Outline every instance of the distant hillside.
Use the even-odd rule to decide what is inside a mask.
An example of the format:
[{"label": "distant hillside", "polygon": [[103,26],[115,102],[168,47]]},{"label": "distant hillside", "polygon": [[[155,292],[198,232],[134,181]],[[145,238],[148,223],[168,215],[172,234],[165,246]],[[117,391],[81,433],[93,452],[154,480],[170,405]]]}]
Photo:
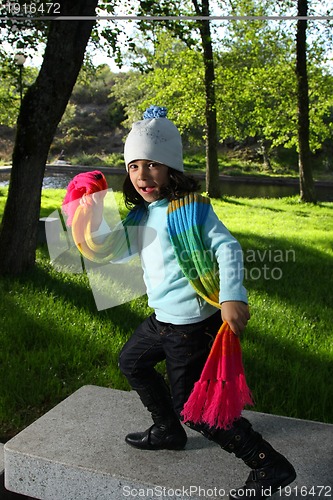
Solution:
[{"label": "distant hillside", "polygon": [[109,104],[76,104],[69,119],[64,118],[59,127],[50,150],[50,158],[57,157],[63,151],[66,158],[70,158],[79,156],[83,154],[91,156],[103,157],[108,156],[113,153],[120,153],[123,149],[123,138],[126,132],[122,127],[112,125],[109,112]]},{"label": "distant hillside", "polygon": [[[119,126],[112,126],[109,114],[109,104],[79,104],[70,106],[70,117],[65,115],[63,120],[59,126],[50,150],[49,161],[53,161],[59,157],[61,153],[68,159],[84,155],[103,158],[113,153],[120,153],[123,149],[123,137],[127,132]],[[0,125],[0,161],[10,163],[15,137],[15,129]]]},{"label": "distant hillside", "polygon": [[[80,101],[72,98],[59,125],[49,153],[48,162],[52,163],[60,159],[76,164],[95,166],[123,166],[122,152],[124,138],[129,131],[120,125],[125,118],[121,110],[107,99],[102,102],[98,99],[80,99]],[[297,176],[297,151],[281,148],[273,153],[270,158],[273,162],[273,168],[265,166],[263,157],[258,143],[249,141],[243,144],[235,143],[221,145],[219,149],[221,170],[230,175],[248,174],[255,172],[273,173],[281,175],[286,174]],[[15,137],[15,129],[0,125],[0,163],[5,164],[10,164]],[[324,159],[318,154],[313,156],[313,167],[316,179],[332,180],[332,162]],[[184,151],[191,154],[186,158],[187,168],[192,169],[205,168],[204,146],[194,149],[184,143]]]}]

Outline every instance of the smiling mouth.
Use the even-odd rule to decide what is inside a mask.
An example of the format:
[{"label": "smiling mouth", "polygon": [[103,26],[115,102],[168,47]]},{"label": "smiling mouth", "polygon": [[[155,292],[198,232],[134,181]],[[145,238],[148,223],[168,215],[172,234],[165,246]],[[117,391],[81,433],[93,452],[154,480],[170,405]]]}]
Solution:
[{"label": "smiling mouth", "polygon": [[140,190],[147,194],[148,194],[152,193],[155,189],[155,187],[151,187],[147,186],[145,187],[140,187]]}]

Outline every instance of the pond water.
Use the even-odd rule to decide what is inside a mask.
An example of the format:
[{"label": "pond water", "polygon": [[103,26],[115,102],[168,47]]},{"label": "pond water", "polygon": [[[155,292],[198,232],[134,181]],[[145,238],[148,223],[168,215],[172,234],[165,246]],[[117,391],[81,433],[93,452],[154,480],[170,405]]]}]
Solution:
[{"label": "pond water", "polygon": [[[271,182],[254,182],[253,179],[249,180],[245,178],[221,178],[221,188],[224,195],[230,196],[256,198],[256,197],[269,198],[276,198],[292,196],[299,194],[299,188],[297,183],[291,184],[287,184],[279,182],[269,183]],[[65,173],[46,172],[43,183],[43,188],[61,188],[65,189],[70,181],[78,172],[76,171],[69,171]],[[332,185],[317,185],[316,189],[318,201],[333,201],[333,189]],[[105,174],[109,187],[116,191],[121,190],[124,178],[124,174],[115,173],[117,174]],[[8,185],[10,177],[10,173],[0,173],[0,186]],[[200,182],[203,192],[205,189],[205,182],[203,178]]]}]

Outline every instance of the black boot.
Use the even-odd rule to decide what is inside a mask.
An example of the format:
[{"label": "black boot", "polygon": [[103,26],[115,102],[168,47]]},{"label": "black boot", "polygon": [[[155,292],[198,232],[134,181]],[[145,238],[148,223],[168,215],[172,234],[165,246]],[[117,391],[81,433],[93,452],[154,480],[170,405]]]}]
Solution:
[{"label": "black boot", "polygon": [[128,444],[137,448],[148,450],[159,450],[163,449],[180,450],[184,448],[187,441],[187,437],[186,433],[173,409],[172,401],[168,387],[162,377],[158,382],[148,388],[136,390],[140,398],[143,403],[151,413],[154,423],[150,428],[145,431],[128,434],[125,439]]},{"label": "black boot", "polygon": [[238,500],[242,499],[251,493],[251,498],[260,499],[264,499],[268,498],[280,488],[283,488],[296,479],[296,473],[293,467],[285,457],[273,449],[270,444],[263,440],[259,443],[257,448],[252,450],[252,455],[249,460],[243,461],[252,469],[243,487],[237,489],[230,494],[229,499]]},{"label": "black boot", "polygon": [[291,483],[296,477],[296,473],[293,467],[285,457],[273,449],[271,445],[263,439],[261,435],[253,430],[249,421],[244,418],[241,418],[234,423],[231,429],[227,430],[209,428],[205,426],[190,426],[210,439],[216,442],[224,449],[230,453],[234,453],[237,457],[242,459],[248,467],[252,469],[243,487],[231,490],[229,498],[233,500],[240,500],[246,498],[250,498],[256,500],[261,500],[269,497],[279,489],[284,487]]}]

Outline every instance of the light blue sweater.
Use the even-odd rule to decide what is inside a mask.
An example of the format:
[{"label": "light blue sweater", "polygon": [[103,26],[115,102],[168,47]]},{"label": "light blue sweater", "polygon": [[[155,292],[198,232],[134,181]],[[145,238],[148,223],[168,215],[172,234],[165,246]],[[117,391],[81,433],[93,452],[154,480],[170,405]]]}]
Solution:
[{"label": "light blue sweater", "polygon": [[[131,241],[132,254],[139,252],[143,270],[143,276],[147,291],[149,306],[154,309],[158,320],[165,323],[182,324],[196,323],[205,319],[216,312],[216,308],[212,306],[199,297],[189,282],[183,274],[177,261],[167,230],[167,214],[168,200],[162,199],[147,205],[147,214],[143,221],[138,233],[138,241]],[[239,244],[218,218],[211,206],[204,229],[203,239],[208,251],[213,252],[219,264],[220,284],[220,303],[227,301],[242,301],[247,303],[247,293],[242,284],[243,280],[243,254]],[[94,238],[106,233],[105,221],[99,231],[95,233]]]}]

